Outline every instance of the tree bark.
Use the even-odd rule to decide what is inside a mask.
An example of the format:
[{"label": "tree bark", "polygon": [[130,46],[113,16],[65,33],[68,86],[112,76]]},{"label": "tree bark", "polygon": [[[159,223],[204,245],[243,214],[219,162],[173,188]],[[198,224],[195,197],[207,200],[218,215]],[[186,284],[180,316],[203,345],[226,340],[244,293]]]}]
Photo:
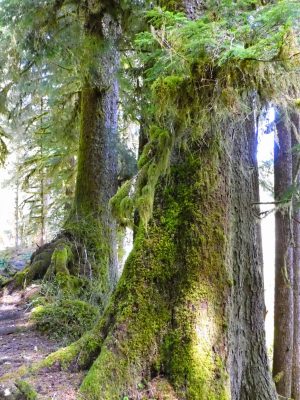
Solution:
[{"label": "tree bark", "polygon": [[117,190],[117,156],[116,149],[118,122],[118,85],[117,74],[119,66],[118,42],[121,34],[119,21],[109,6],[100,6],[95,9],[89,9],[86,16],[85,23],[86,35],[95,48],[95,54],[91,54],[93,60],[89,68],[90,72],[84,84],[81,96],[81,122],[77,177],[73,210],[66,226],[79,223],[79,239],[83,234],[87,243],[87,248],[95,259],[93,271],[99,281],[102,300],[106,304],[109,296],[119,278],[120,272],[118,267],[116,237],[116,224],[112,216],[108,202]]},{"label": "tree bark", "polygon": [[264,400],[277,399],[269,370],[265,345],[263,283],[260,230],[257,220],[257,208],[252,204],[258,202],[258,179],[256,157],[256,135],[254,127],[254,116],[252,112],[244,122],[238,121],[219,134],[214,129],[201,141],[194,143],[193,147],[174,154],[170,175],[166,181],[161,180],[156,194],[153,218],[147,232],[140,226],[135,241],[134,248],[127,262],[120,282],[103,319],[93,331],[75,345],[67,356],[70,360],[79,352],[80,356],[76,358],[77,365],[87,367],[94,361],[81,387],[81,391],[85,400],[129,397],[136,399],[151,387],[151,382],[162,377],[169,382],[161,391],[161,396],[176,393],[176,399],[201,400]]},{"label": "tree bark", "polygon": [[[265,314],[262,253],[260,222],[258,218],[259,210],[255,204],[259,203],[258,169],[256,156],[257,152],[256,120],[255,110],[251,111],[243,126],[236,124],[232,133],[231,150],[232,157],[231,188],[231,243],[232,277],[233,283],[230,310],[229,335],[229,359],[232,399],[246,400],[259,399],[275,399],[276,397],[270,375],[266,351],[264,322]],[[249,95],[249,108],[255,107],[255,98]]]},{"label": "tree bark", "polygon": [[[276,211],[275,218],[275,278],[274,343],[273,374],[276,384],[277,392],[282,396],[291,397],[292,373],[293,345],[293,257],[292,236],[291,207],[289,205],[285,207],[281,207]],[[275,201],[282,201],[284,196],[292,184],[292,163],[291,140],[291,132],[284,114],[280,113],[277,117],[276,125],[277,135],[274,145],[274,191]]]},{"label": "tree bark", "polygon": [[[294,285],[294,327],[293,350],[293,361],[292,384],[292,398],[295,400],[300,400],[300,213],[298,201],[298,195],[295,202],[294,200],[293,219],[293,263]],[[298,190],[300,184],[299,169],[299,152],[294,150],[293,155],[293,180]],[[300,123],[298,114],[294,114],[292,120],[293,126],[292,141],[293,149],[295,145],[299,146],[299,131]]]},{"label": "tree bark", "polygon": [[[81,99],[80,138],[78,156],[77,176],[73,206],[62,233],[49,245],[38,250],[32,261],[32,267],[27,275],[27,281],[42,277],[46,272],[51,263],[51,257],[54,253],[57,243],[60,249],[62,245],[62,236],[65,236],[66,247],[72,247],[75,261],[67,260],[66,268],[72,273],[80,274],[95,280],[99,283],[97,291],[104,307],[107,303],[108,299],[119,278],[120,272],[117,257],[116,224],[112,216],[109,205],[109,200],[115,193],[117,189],[117,159],[116,148],[118,121],[118,85],[117,74],[119,67],[118,43],[121,35],[120,23],[116,11],[116,6],[114,2],[102,2],[96,3],[90,2],[88,6],[83,2],[81,11],[84,18],[84,25],[86,40],[88,44],[87,54],[89,58],[86,62]],[[44,250],[51,253],[43,265],[40,259]],[[39,260],[38,269],[35,261]]]}]

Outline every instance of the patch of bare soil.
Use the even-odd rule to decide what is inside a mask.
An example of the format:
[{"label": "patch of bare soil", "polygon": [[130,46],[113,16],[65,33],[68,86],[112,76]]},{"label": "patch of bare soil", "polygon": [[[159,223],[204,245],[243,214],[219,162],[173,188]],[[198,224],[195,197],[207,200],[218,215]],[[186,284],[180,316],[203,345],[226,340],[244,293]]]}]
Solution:
[{"label": "patch of bare soil", "polygon": [[[35,331],[30,321],[29,298],[39,290],[38,286],[33,285],[23,291],[18,291],[10,293],[6,290],[4,290],[0,299],[0,378],[7,373],[13,372],[22,365],[28,365],[34,362],[39,361],[59,347],[57,343],[52,341]],[[38,394],[38,399],[43,400],[75,400],[78,389],[83,377],[82,373],[74,373],[62,371],[49,371],[43,370],[37,376],[30,378],[29,382],[35,389]],[[5,384],[0,384],[1,393],[6,393],[3,398],[10,398],[8,387],[13,382],[5,382]]]}]

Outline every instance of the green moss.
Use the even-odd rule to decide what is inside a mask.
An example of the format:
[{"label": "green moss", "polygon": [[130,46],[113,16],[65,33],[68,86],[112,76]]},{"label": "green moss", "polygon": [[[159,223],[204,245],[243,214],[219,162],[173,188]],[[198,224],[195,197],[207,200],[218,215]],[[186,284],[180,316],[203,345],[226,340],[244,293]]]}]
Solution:
[{"label": "green moss", "polygon": [[[139,166],[140,170],[137,178],[127,182],[120,188],[115,196],[111,200],[112,211],[114,215],[122,225],[132,225],[134,210],[137,209],[142,223],[146,228],[152,215],[154,198],[156,186],[159,178],[167,173],[170,163],[170,156],[174,143],[174,138],[168,130],[162,129],[153,124],[149,129],[149,142],[144,148],[139,161]],[[133,187],[135,187],[135,191],[132,192]]]},{"label": "green moss", "polygon": [[18,389],[22,395],[24,400],[34,400],[38,399],[38,396],[36,392],[28,382],[21,380],[20,380],[16,382],[16,385]]},{"label": "green moss", "polygon": [[[72,211],[76,214],[71,214],[69,220],[66,222],[65,227],[66,231],[71,232],[73,237],[75,238],[75,248],[73,252],[74,256],[77,256],[76,262],[78,263],[77,271],[81,276],[85,276],[97,283],[97,291],[102,303],[106,303],[112,288],[112,283],[110,280],[109,270],[112,248],[110,244],[111,236],[111,228],[101,221],[98,214],[96,215],[92,213],[90,209],[81,210],[81,218],[77,217],[76,210]],[[101,211],[98,206],[99,215]],[[76,270],[71,272],[75,274]]]},{"label": "green moss", "polygon": [[133,219],[133,215],[134,207],[133,200],[130,196],[130,192],[132,187],[132,181],[127,181],[121,186],[117,192],[110,201],[110,205],[112,210],[113,216],[118,220],[120,224],[125,226],[132,225]]},{"label": "green moss", "polygon": [[[76,360],[78,365],[85,366],[99,353],[98,357],[89,371],[81,387],[81,393],[86,400],[129,397],[136,398],[140,382],[144,379],[149,381],[154,371],[167,375],[179,397],[191,400],[228,400],[228,382],[222,349],[225,332],[223,303],[230,280],[226,271],[226,199],[217,195],[219,190],[220,146],[216,138],[207,146],[201,146],[201,157],[194,157],[192,153],[171,169],[168,187],[161,182],[157,190],[153,218],[147,233],[142,225],[138,230],[133,250],[127,261],[122,277],[105,315],[88,334],[84,335],[80,340],[48,357],[40,366],[49,366],[59,362],[65,369]],[[61,274],[64,281],[66,275]]]},{"label": "green moss", "polygon": [[44,333],[53,338],[67,343],[79,339],[85,332],[93,327],[99,315],[99,312],[97,308],[85,302],[78,300],[63,300],[52,305],[39,306],[34,309],[32,314],[32,318],[35,323],[37,330]]},{"label": "green moss", "polygon": [[177,294],[174,298],[173,321],[175,327],[165,336],[161,351],[161,363],[165,372],[169,377],[179,397],[195,400],[216,400],[229,398],[228,381],[225,364],[225,354],[220,353],[225,334],[223,301],[230,280],[227,272],[226,257],[227,242],[226,237],[226,199],[218,196],[221,183],[219,179],[219,164],[221,149],[216,136],[207,146],[203,146],[199,157],[194,157],[192,151],[184,161],[171,169],[172,180],[164,192],[164,211],[159,210],[161,225],[170,232],[175,232],[177,238],[176,257],[177,270],[172,280],[172,291]]},{"label": "green moss", "polygon": [[[144,230],[142,229],[137,233],[134,249],[126,263],[125,269],[118,286],[117,291],[111,301],[112,314],[117,316],[113,326],[105,340],[99,356],[85,378],[80,391],[85,399],[96,399],[121,398],[126,395],[135,398],[133,394],[138,388],[143,372],[159,357],[157,341],[162,332],[167,326],[170,316],[166,300],[160,291],[168,275],[168,271],[173,262],[174,244],[167,234],[159,229],[145,241]],[[154,249],[145,256],[143,251],[144,247],[148,249]],[[153,281],[161,282],[157,287],[152,285]]]},{"label": "green moss", "polygon": [[200,162],[200,158],[195,158],[192,154],[177,166],[171,168],[168,188],[161,184],[156,193],[158,203],[154,210],[154,214],[147,233],[140,227],[135,242],[134,248],[127,261],[117,292],[112,300],[116,318],[113,329],[109,333],[101,349],[101,353],[88,373],[80,390],[86,400],[129,397],[136,398],[136,391],[142,378],[147,379],[150,370],[167,374],[180,397],[192,400],[224,400],[229,398],[228,381],[225,364],[225,354],[217,350],[222,344],[225,336],[223,301],[228,282],[226,267],[226,249],[225,226],[226,204],[217,195],[219,188],[219,155],[221,150],[217,138],[208,149],[205,145],[202,150],[204,160]]},{"label": "green moss", "polygon": [[14,278],[15,283],[17,287],[22,288],[26,283],[26,278],[28,270],[27,268],[17,273]]},{"label": "green moss", "polygon": [[73,254],[72,251],[69,246],[65,243],[61,243],[57,244],[53,252],[51,259],[51,263],[50,268],[54,273],[59,274],[57,273],[68,275],[70,274],[68,267],[68,264],[72,258]]},{"label": "green moss", "polygon": [[11,280],[11,278],[3,277],[5,276],[0,275],[0,288],[1,288],[8,284]]},{"label": "green moss", "polygon": [[0,383],[3,383],[11,381],[16,381],[29,373],[29,369],[28,366],[22,365],[17,370],[10,372],[9,372],[5,374],[0,377]]}]

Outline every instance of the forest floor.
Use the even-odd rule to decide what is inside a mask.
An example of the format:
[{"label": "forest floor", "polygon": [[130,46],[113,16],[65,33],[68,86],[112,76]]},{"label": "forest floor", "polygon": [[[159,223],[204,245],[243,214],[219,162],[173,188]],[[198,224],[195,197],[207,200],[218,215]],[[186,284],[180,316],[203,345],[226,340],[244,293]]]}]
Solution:
[{"label": "forest floor", "polygon": [[[6,289],[2,292],[0,300],[0,377],[7,373],[15,371],[22,365],[27,365],[40,360],[60,347],[59,343],[52,341],[35,331],[33,325],[30,320],[30,299],[40,288],[36,285],[32,285],[24,290],[11,293]],[[71,373],[63,371],[48,371],[44,369],[36,376],[27,381],[35,388],[39,400],[75,400],[78,389],[83,377],[82,373]],[[5,382],[5,384],[0,384],[0,399],[2,399],[1,392],[5,394],[4,399],[10,399],[9,392],[12,382]]]}]

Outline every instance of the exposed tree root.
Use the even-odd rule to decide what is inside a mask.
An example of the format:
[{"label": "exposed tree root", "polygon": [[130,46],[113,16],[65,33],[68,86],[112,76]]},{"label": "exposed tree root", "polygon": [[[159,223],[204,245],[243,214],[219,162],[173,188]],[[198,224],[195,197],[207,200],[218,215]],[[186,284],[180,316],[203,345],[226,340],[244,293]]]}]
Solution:
[{"label": "exposed tree root", "polygon": [[11,292],[12,291],[20,287],[27,286],[35,280],[39,279],[48,278],[57,273],[71,274],[74,270],[73,261],[75,260],[74,253],[74,246],[69,235],[66,233],[58,236],[52,241],[39,248],[32,254],[31,258],[30,265],[22,271],[17,273],[12,280],[6,283]]}]

